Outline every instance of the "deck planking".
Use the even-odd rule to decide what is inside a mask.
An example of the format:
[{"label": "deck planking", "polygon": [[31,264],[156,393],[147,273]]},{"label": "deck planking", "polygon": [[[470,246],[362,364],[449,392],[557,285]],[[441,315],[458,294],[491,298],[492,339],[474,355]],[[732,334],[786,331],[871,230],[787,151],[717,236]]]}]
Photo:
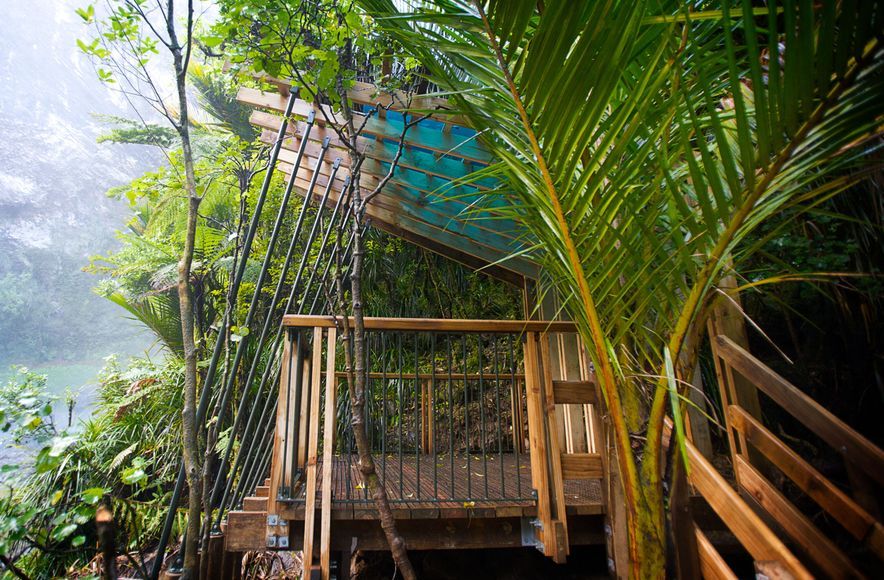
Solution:
[{"label": "deck planking", "polygon": [[[377,473],[386,490],[391,506],[398,517],[417,518],[462,517],[498,517],[502,515],[533,515],[536,511],[536,503],[532,493],[530,459],[527,454],[506,453],[489,455],[486,464],[480,455],[455,454],[452,467],[451,455],[425,455],[403,454],[401,461],[397,452],[374,456]],[[356,453],[334,455],[332,495],[333,519],[372,519],[377,516],[373,501],[363,482]],[[564,480],[564,494],[568,512],[571,516],[604,513],[600,480]],[[289,515],[297,519],[304,518],[305,492],[302,486],[302,494],[290,503]],[[317,471],[316,500],[321,502],[322,476],[322,459],[318,458]]]}]

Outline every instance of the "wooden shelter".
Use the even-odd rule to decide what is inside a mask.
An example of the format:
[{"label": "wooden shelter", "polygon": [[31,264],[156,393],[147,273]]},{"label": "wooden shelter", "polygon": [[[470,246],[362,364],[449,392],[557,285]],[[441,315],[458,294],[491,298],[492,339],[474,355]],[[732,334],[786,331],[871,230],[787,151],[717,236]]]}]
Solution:
[{"label": "wooden shelter", "polygon": [[[370,399],[366,411],[378,471],[410,550],[529,547],[563,563],[574,545],[606,544],[612,575],[627,575],[624,519],[616,468],[594,374],[574,325],[563,320],[510,320],[367,319]],[[691,505],[716,513],[762,573],[795,576],[862,574],[840,548],[824,536],[768,479],[771,463],[826,511],[842,519],[846,531],[876,559],[884,557],[884,535],[878,513],[859,483],[853,493],[838,487],[809,465],[761,422],[757,391],[764,393],[841,452],[863,483],[884,484],[884,453],[751,356],[720,315],[711,329],[735,480],[729,481],[710,463],[708,440],[689,443],[691,489],[677,531],[685,541],[679,569],[709,578],[737,577],[704,531],[710,518],[693,518]],[[303,550],[305,570],[317,565],[322,578],[334,576],[332,561],[355,550],[386,549],[372,499],[366,493],[347,428],[347,410],[340,397],[339,339],[334,319],[328,316],[287,315],[269,466],[212,540],[218,576],[235,577],[242,552],[267,549]],[[498,185],[489,179],[461,186],[451,183],[494,161],[477,135],[454,118],[430,116],[404,135],[405,147],[398,171],[366,210],[372,226],[524,288],[526,310],[551,319],[559,312],[551,298],[534,309],[533,281],[539,274],[537,265],[517,254],[532,241],[500,208],[499,198],[486,195]],[[276,91],[240,88],[238,100],[255,108],[250,119],[270,145],[284,134],[278,166],[294,179],[295,190],[329,206],[338,205],[347,176],[346,154],[328,124],[340,121],[333,111],[291,96],[289,83],[269,78]],[[367,121],[359,145],[367,154],[361,185],[370,190],[387,172],[406,120],[393,106]],[[349,95],[355,103],[370,107],[385,98],[368,85],[358,84]],[[429,112],[445,103],[420,97],[411,108]],[[694,437],[703,440],[704,426],[694,417]],[[291,104],[294,121],[284,124],[281,115]],[[422,366],[424,359],[446,363]]]}]

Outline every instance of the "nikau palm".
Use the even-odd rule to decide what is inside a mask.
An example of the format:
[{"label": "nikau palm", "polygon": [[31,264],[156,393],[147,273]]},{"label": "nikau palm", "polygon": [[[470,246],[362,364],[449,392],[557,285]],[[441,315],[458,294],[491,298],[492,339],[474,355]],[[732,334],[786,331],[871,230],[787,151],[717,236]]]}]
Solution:
[{"label": "nikau palm", "polygon": [[[491,195],[504,196],[532,242],[532,255],[544,267],[546,287],[560,293],[589,350],[612,427],[625,500],[632,577],[657,577],[665,570],[664,437],[666,416],[678,417],[685,412],[671,386],[692,371],[711,302],[723,277],[734,275],[759,246],[746,238],[767,218],[786,209],[805,211],[845,190],[871,170],[868,154],[880,146],[882,112],[881,5],[875,2],[787,2],[778,7],[754,8],[752,3],[542,2],[499,0],[484,3],[438,0],[412,13],[400,13],[391,0],[361,0],[381,27],[420,59],[431,79],[478,131],[501,162],[481,172],[499,177],[502,186]],[[631,441],[635,435],[644,437],[637,450]]]}]

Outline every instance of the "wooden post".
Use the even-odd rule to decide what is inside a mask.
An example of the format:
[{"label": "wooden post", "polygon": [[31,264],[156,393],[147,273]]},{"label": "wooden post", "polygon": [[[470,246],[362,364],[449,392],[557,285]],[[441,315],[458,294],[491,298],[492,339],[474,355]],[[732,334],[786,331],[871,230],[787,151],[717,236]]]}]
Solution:
[{"label": "wooden post", "polygon": [[[290,333],[286,333],[283,351],[279,383],[279,402],[277,406],[274,439],[271,461],[271,468],[269,490],[267,501],[267,514],[273,514],[277,513],[276,503],[280,495],[281,488],[292,485],[288,480],[288,475],[283,468],[284,457],[294,460],[294,453],[290,429],[295,410],[291,408],[287,409],[286,401],[294,401],[294,392],[295,387],[290,380],[292,369],[292,342]],[[268,527],[267,535],[275,534],[276,529]]]},{"label": "wooden post", "polygon": [[[719,296],[707,325],[709,336],[712,343],[716,374],[723,408],[722,412],[727,432],[732,459],[735,463],[737,454],[748,452],[741,434],[737,436],[741,447],[737,449],[733,430],[730,425],[727,411],[728,405],[735,404],[745,409],[753,418],[761,419],[760,405],[756,388],[751,382],[737,373],[733,373],[728,365],[723,365],[717,352],[714,336],[724,335],[745,349],[749,349],[745,320],[741,310],[739,296],[733,292],[725,296]],[[737,286],[735,277],[731,275],[723,278],[718,286],[723,292],[733,291]],[[753,451],[749,455],[757,466],[763,459]]]},{"label": "wooden post", "polygon": [[555,533],[555,539],[552,547],[553,553],[553,560],[559,563],[564,563],[569,552],[566,507],[564,496],[564,485],[561,462],[562,446],[558,439],[559,429],[553,390],[553,380],[550,350],[550,342],[546,334],[540,336],[540,346],[542,378],[542,386],[541,390],[544,399],[546,415],[546,423],[549,442],[547,461],[550,472],[551,503],[553,508],[553,522]]},{"label": "wooden post", "polygon": [[317,475],[318,438],[319,432],[320,395],[321,391],[319,387],[322,375],[322,369],[321,365],[322,353],[323,329],[319,327],[314,328],[311,384],[308,419],[309,428],[307,458],[307,482],[305,500],[303,555],[302,560],[304,573],[309,573],[313,565],[313,557],[315,522]]},{"label": "wooden post", "polygon": [[328,331],[327,348],[326,379],[326,390],[323,440],[322,469],[321,526],[320,531],[320,563],[322,580],[330,580],[330,537],[332,502],[334,449],[333,444],[335,428],[336,402],[335,358],[336,350],[336,329],[331,327]]},{"label": "wooden post", "polygon": [[[688,405],[687,421],[686,425],[688,436],[698,449],[707,459],[711,459],[713,455],[709,421],[703,414],[707,409],[706,400],[703,394],[703,383],[699,363],[694,368],[691,386],[688,390],[688,398],[696,407]],[[694,535],[692,529],[690,534]]]},{"label": "wooden post", "polygon": [[676,452],[672,473],[672,490],[670,496],[670,511],[669,515],[673,538],[674,566],[677,578],[700,578],[701,574],[696,529],[691,509],[689,487],[682,459]]},{"label": "wooden post", "polygon": [[220,580],[239,580],[241,577],[243,553],[236,551],[227,551],[225,550],[223,554],[222,568],[221,572]]},{"label": "wooden post", "polygon": [[543,553],[549,556],[553,555],[551,550],[554,539],[551,506],[551,498],[549,476],[546,463],[547,449],[544,421],[544,404],[541,385],[542,380],[538,357],[537,334],[528,331],[524,345],[526,390],[527,400],[529,448],[532,480],[537,496],[537,514],[540,526],[535,535],[543,545]]},{"label": "wooden post", "polygon": [[219,578],[223,575],[224,537],[220,532],[214,532],[210,534],[208,545],[207,552],[204,556],[208,559],[207,566],[207,578],[212,579]]}]

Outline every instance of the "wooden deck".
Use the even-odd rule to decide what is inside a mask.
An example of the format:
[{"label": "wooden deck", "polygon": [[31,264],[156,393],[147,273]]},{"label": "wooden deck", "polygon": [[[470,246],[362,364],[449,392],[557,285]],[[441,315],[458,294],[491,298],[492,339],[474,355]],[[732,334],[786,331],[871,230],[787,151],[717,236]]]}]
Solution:
[{"label": "wooden deck", "polygon": [[[386,486],[387,493],[397,518],[474,517],[527,516],[536,514],[536,502],[533,496],[529,455],[509,453],[489,455],[486,464],[479,455],[455,455],[453,464],[449,455],[403,455],[401,462],[398,453],[375,457],[378,474]],[[372,516],[375,512],[373,501],[364,485],[355,455],[338,455],[334,457],[332,510],[334,519],[360,519]],[[604,513],[600,480],[565,480],[565,496],[568,513],[575,515],[591,515]],[[292,519],[304,519],[305,486],[301,486],[297,497],[281,505],[280,515]],[[318,475],[317,490],[322,490],[320,458],[317,470]],[[317,505],[322,496],[317,491]]]}]

